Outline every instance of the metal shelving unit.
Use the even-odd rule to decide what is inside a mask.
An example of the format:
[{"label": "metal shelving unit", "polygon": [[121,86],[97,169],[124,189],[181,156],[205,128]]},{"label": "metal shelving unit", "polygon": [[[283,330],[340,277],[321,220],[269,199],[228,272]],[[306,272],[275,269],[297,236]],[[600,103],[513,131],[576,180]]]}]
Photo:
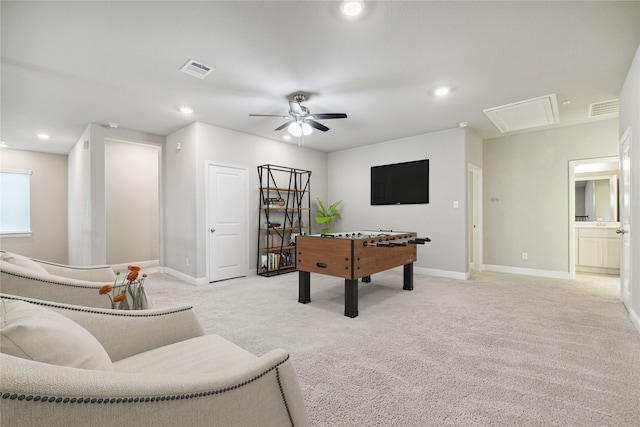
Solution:
[{"label": "metal shelving unit", "polygon": [[257,275],[271,276],[295,271],[295,235],[309,234],[311,217],[310,194],[310,181],[311,171],[274,165],[266,164],[257,167],[260,184],[259,217],[259,234],[257,248]]}]

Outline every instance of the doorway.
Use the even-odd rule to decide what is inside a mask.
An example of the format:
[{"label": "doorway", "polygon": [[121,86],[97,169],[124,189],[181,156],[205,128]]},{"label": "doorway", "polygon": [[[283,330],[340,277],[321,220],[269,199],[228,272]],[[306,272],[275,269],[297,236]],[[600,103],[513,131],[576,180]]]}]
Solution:
[{"label": "doorway", "polygon": [[[619,165],[620,161],[618,156],[576,160],[569,161],[569,223],[569,279],[576,279],[576,266],[578,258],[578,237],[576,233],[576,224],[583,224],[587,226],[601,226],[603,230],[611,227],[619,222],[618,193]],[[589,253],[600,259],[606,250],[604,244],[610,245],[610,243],[602,243],[595,239],[585,240],[585,245],[590,243]],[[611,248],[611,253],[617,252],[617,248]],[[612,260],[616,257],[612,255]]]},{"label": "doorway", "polygon": [[469,240],[468,249],[469,271],[482,271],[482,169],[472,164],[468,164],[468,211],[467,215],[468,219]]},{"label": "doorway", "polygon": [[160,247],[160,180],[161,146],[111,138],[106,138],[104,143],[105,157],[105,224],[106,264],[117,266],[135,263],[144,268],[158,266]]},{"label": "doorway", "polygon": [[248,269],[248,195],[247,168],[242,166],[214,163],[208,163],[207,210],[207,256],[208,282],[214,282],[244,276],[246,276]]}]

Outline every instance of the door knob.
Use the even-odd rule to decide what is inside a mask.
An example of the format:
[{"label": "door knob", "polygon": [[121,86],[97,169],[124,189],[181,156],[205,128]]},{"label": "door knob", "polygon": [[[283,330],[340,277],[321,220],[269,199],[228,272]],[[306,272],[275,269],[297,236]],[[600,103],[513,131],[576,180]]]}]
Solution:
[{"label": "door knob", "polygon": [[211,228],[210,231],[212,233],[214,233],[216,231],[215,228]]},{"label": "door knob", "polygon": [[616,230],[616,233],[619,234],[625,234],[625,233],[624,229],[620,228]]}]

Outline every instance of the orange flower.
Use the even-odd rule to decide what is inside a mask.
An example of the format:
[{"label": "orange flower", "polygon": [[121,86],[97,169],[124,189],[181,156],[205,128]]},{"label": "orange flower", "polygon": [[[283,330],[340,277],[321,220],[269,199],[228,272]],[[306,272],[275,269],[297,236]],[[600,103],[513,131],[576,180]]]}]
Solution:
[{"label": "orange flower", "polygon": [[111,286],[107,284],[107,285],[102,286],[99,291],[99,294],[102,295],[106,294],[112,291],[112,286]]},{"label": "orange flower", "polygon": [[114,303],[119,302],[125,299],[126,298],[126,294],[122,293],[117,295],[113,298],[113,301]]},{"label": "orange flower", "polygon": [[142,269],[138,266],[133,265],[129,265],[128,268],[129,271],[136,271],[138,272]]},{"label": "orange flower", "polygon": [[133,281],[137,278],[138,274],[138,271],[133,270],[129,272],[126,279],[129,281]]}]

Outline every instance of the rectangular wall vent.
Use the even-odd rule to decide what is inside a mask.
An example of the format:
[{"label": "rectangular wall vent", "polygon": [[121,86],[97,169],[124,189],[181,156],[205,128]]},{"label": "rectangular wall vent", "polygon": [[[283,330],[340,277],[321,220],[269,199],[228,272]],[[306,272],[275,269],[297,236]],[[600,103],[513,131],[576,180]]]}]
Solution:
[{"label": "rectangular wall vent", "polygon": [[559,118],[556,94],[548,95],[514,103],[483,110],[483,111],[494,124],[500,132],[505,133],[555,124],[559,123]]},{"label": "rectangular wall vent", "polygon": [[612,100],[589,104],[588,114],[588,118],[597,117],[610,114],[617,114],[619,111],[619,103],[617,98]]},{"label": "rectangular wall vent", "polygon": [[191,59],[181,68],[181,71],[189,75],[203,79],[213,70],[213,68]]}]

